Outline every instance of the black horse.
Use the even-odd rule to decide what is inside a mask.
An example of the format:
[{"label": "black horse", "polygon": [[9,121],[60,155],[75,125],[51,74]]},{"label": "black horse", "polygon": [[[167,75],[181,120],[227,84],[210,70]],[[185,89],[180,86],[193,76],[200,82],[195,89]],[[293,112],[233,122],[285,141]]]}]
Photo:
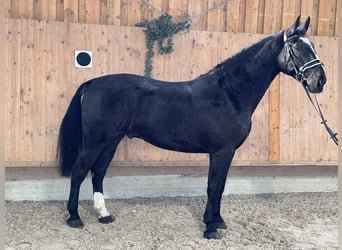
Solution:
[{"label": "black horse", "polygon": [[323,66],[306,34],[310,21],[310,17],[301,26],[299,16],[294,24],[288,29],[265,38],[219,64],[207,73],[193,80],[179,83],[170,83],[130,74],[120,74],[108,75],[87,81],[79,87],[71,101],[60,128],[58,143],[58,151],[59,165],[62,176],[71,176],[71,189],[67,207],[71,217],[66,222],[72,227],[84,227],[78,213],[79,188],[90,169],[91,170],[94,195],[94,206],[100,214],[99,221],[103,223],[113,222],[113,218],[106,209],[103,194],[103,180],[108,166],[113,157],[117,146],[124,136],[140,138],[156,146],[170,150],[195,153],[209,153],[210,159],[207,193],[208,198],[203,220],[206,225],[205,238],[218,239],[217,229],[225,229],[226,225],[220,214],[221,197],[225,186],[227,174],[235,151],[245,140],[250,132],[252,114],[275,76],[282,72],[297,79],[309,91],[315,93],[322,92],[326,77]]}]

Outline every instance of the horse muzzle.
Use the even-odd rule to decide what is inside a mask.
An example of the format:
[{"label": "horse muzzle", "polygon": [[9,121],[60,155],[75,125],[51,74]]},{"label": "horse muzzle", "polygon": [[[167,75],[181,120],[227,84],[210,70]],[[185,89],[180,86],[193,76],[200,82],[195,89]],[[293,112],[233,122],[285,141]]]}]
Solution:
[{"label": "horse muzzle", "polygon": [[324,87],[327,82],[327,80],[325,72],[323,66],[317,66],[317,69],[311,74],[309,78],[303,78],[302,81],[301,81],[305,88],[311,93],[321,93],[324,89]]}]

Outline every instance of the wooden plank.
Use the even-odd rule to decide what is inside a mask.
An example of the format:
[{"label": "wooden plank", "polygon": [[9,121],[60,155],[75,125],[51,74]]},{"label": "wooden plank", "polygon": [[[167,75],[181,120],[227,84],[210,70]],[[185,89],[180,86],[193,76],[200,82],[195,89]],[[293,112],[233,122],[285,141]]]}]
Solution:
[{"label": "wooden plank", "polygon": [[46,121],[46,106],[40,104],[46,103],[46,87],[45,74],[47,65],[46,64],[45,57],[47,52],[46,45],[46,23],[41,21],[39,22],[34,22],[33,25],[34,32],[33,39],[33,59],[32,66],[34,69],[34,75],[32,99],[35,101],[32,105],[32,118],[33,136],[32,141],[33,151],[32,160],[42,160],[46,161],[45,155]]},{"label": "wooden plank", "polygon": [[[150,0],[149,2],[155,6],[164,13],[168,13],[168,2],[170,1],[160,0]],[[154,10],[151,13],[151,14],[150,18],[153,19],[159,17],[161,15],[158,11]],[[143,21],[142,17],[141,16],[141,21]]]},{"label": "wooden plank", "polygon": [[79,11],[78,6],[78,1],[68,0],[64,0],[64,21],[71,22],[78,22],[78,16]]},{"label": "wooden plank", "polygon": [[60,44],[61,31],[57,25],[47,26],[47,37],[51,38],[54,34],[58,39],[58,40],[47,42],[47,47],[46,64],[47,62],[46,71],[46,93],[47,97],[46,102],[46,110],[48,115],[46,117],[46,142],[45,146],[46,148],[45,157],[51,161],[55,158],[56,152],[56,140],[58,133],[59,125],[61,121],[61,115],[57,111],[59,105],[64,104],[62,97],[67,98],[66,93],[59,87],[61,83],[59,77],[59,70],[62,68],[58,68],[59,54],[59,50],[58,48]]},{"label": "wooden plank", "polygon": [[56,151],[56,139],[58,134],[59,124],[62,118],[56,113],[57,108],[56,105],[60,104],[62,100],[64,104],[63,98],[58,98],[62,95],[58,90],[57,92],[59,82],[58,73],[58,55],[59,57],[58,47],[59,43],[51,39],[52,36],[60,36],[58,25],[50,25],[46,24],[46,53],[45,58],[46,66],[45,77],[44,77],[46,84],[46,104],[42,104],[46,106],[46,130],[45,153],[45,157],[48,161],[52,161],[55,159]]},{"label": "wooden plank", "polygon": [[[85,42],[87,43],[86,47],[93,51],[93,69],[87,69],[87,74],[88,79],[96,76],[100,76],[105,75],[110,73],[108,65],[113,59],[112,55],[108,55],[108,46],[109,48],[108,40],[111,35],[111,27],[104,25],[84,25],[87,30],[85,34]],[[89,40],[89,34],[92,37]]]},{"label": "wooden plank", "polygon": [[162,12],[167,13],[169,13],[169,0],[162,0],[162,3],[161,8]]},{"label": "wooden plank", "polygon": [[56,20],[54,21],[62,21],[63,23],[64,19],[64,0],[56,0]]},{"label": "wooden plank", "polygon": [[245,22],[246,4],[246,0],[236,0],[234,1],[230,1],[227,6],[227,18],[226,31],[231,32],[244,32],[245,28]]},{"label": "wooden plank", "polygon": [[8,59],[5,78],[6,82],[5,83],[6,95],[5,110],[6,120],[5,128],[12,128],[5,130],[5,161],[20,161],[20,146],[21,142],[20,137],[20,109],[21,105],[20,101],[21,63],[21,20],[17,19],[18,20],[7,20],[8,30],[8,38],[7,42],[8,48]]},{"label": "wooden plank", "polygon": [[[188,0],[188,13],[193,22],[191,25],[191,29],[196,30],[206,30],[207,28],[207,16],[206,14],[201,16],[199,16],[198,15],[205,10],[207,10],[208,6],[208,0]],[[196,17],[197,15],[198,17],[194,19],[192,18]]]},{"label": "wooden plank", "polygon": [[[5,0],[0,3],[0,29],[2,33],[0,40],[1,47],[3,51],[2,52],[2,59],[1,63],[2,65],[0,69],[1,80],[3,89],[0,93],[0,101],[1,105],[0,110],[1,119],[0,130],[0,166],[1,164],[0,173],[1,178],[0,183],[0,189],[3,190],[0,198],[2,201],[0,205],[0,209],[5,216],[5,208],[6,210],[4,199],[5,201],[5,166],[4,168],[5,160],[5,147],[6,143],[5,140],[6,106],[6,80],[7,74],[6,70],[8,69],[8,60],[9,54],[8,56],[9,51],[7,50],[8,46],[8,25],[7,21],[6,16],[8,16],[7,10],[9,3]],[[0,241],[3,242],[5,241],[5,236],[6,230],[4,226],[0,230]],[[3,216],[0,220],[0,224],[4,225],[6,220]]]},{"label": "wooden plank", "polygon": [[317,33],[317,19],[313,18],[314,6],[314,4],[315,0],[302,0],[301,5],[301,10],[300,8],[301,13],[301,17],[304,21],[309,15],[311,18],[311,20],[309,29],[307,33],[309,35],[315,33]]},{"label": "wooden plank", "polygon": [[319,9],[318,24],[317,35],[322,36],[329,34],[329,30],[330,16],[330,5],[325,2],[327,1],[320,1],[319,5]]},{"label": "wooden plank", "polygon": [[281,152],[280,161],[291,161],[296,162],[301,155],[308,157],[307,156],[308,150],[302,151],[302,142],[306,142],[305,134],[311,132],[303,130],[302,122],[301,117],[303,114],[303,102],[307,99],[303,99],[301,86],[299,86],[295,80],[291,80],[287,79],[287,76],[281,76],[281,86],[282,98],[280,108],[281,106],[281,114],[280,118],[281,122]]},{"label": "wooden plank", "polygon": [[87,4],[86,0],[78,0],[78,22],[81,23],[86,23],[87,21]]},{"label": "wooden plank", "polygon": [[319,9],[319,4],[320,0],[313,0],[312,12],[312,16],[313,20],[315,20],[312,24],[312,35],[317,35],[318,33],[318,25]]},{"label": "wooden plank", "polygon": [[[146,3],[144,2],[142,2],[141,5],[141,19],[142,21],[146,20],[150,20],[154,18],[152,18],[153,13],[155,10]],[[155,6],[158,8],[161,6]]]},{"label": "wooden plank", "polygon": [[177,1],[168,1],[168,12],[173,18],[176,22],[181,22],[187,20],[191,17],[188,13],[188,4],[187,0],[179,0]]},{"label": "wooden plank", "polygon": [[11,0],[10,3],[10,11],[9,9],[10,17],[8,18],[20,18],[21,14],[20,3],[18,0]]},{"label": "wooden plank", "polygon": [[265,4],[265,0],[259,0],[258,17],[257,33],[264,33],[264,20]]},{"label": "wooden plank", "polygon": [[265,0],[265,6],[264,33],[269,34],[279,31],[282,27],[282,22],[283,4],[282,0]]},{"label": "wooden plank", "polygon": [[[329,44],[329,51],[324,52],[328,56],[329,60],[329,67],[327,70],[328,80],[329,82],[324,91],[325,101],[324,110],[325,113],[329,122],[329,125],[334,132],[338,132],[339,123],[342,120],[338,120],[337,117],[338,116],[336,111],[339,110],[340,97],[338,93],[340,87],[339,82],[339,58],[338,53],[334,53],[339,50],[338,38],[330,38],[332,39],[325,38]],[[328,137],[329,153],[329,158],[328,156],[329,161],[334,161],[339,157],[335,158],[338,154],[338,148]],[[323,53],[324,49],[322,48],[321,54]],[[325,93],[326,89],[329,93]],[[328,136],[326,132],[326,139]]]},{"label": "wooden plank", "polygon": [[107,1],[107,24],[110,25],[120,25],[120,18],[121,14],[120,1]]},{"label": "wooden plank", "polygon": [[260,3],[259,1],[251,0],[246,0],[246,6],[245,23],[245,27],[244,31],[248,33],[257,33],[258,31],[258,23],[259,7]]},{"label": "wooden plank", "polygon": [[41,1],[42,7],[41,19],[47,21],[55,21],[56,19],[56,9],[57,5],[56,1],[58,0],[53,0],[49,1]]},{"label": "wooden plank", "polygon": [[[207,17],[207,31],[224,31],[226,30],[227,16],[227,4],[226,4],[219,7],[208,12]],[[214,0],[208,0],[208,8],[212,8],[214,6],[218,4],[218,1]]]},{"label": "wooden plank", "polygon": [[32,122],[33,116],[37,114],[33,113],[35,103],[34,100],[34,71],[32,70],[34,67],[33,61],[34,37],[33,39],[34,31],[34,21],[30,20],[26,22],[22,22],[22,32],[21,30],[22,38],[21,49],[22,51],[20,61],[22,65],[20,73],[21,82],[20,87],[20,131],[19,131],[21,142],[19,146],[20,150],[20,159],[25,160],[33,160],[33,132],[34,128]]},{"label": "wooden plank", "polygon": [[34,0],[33,3],[33,19],[38,20],[42,20],[42,16],[43,12],[42,14],[43,8],[42,10],[43,4],[43,0]]},{"label": "wooden plank", "polygon": [[99,0],[96,1],[92,0],[86,0],[86,23],[93,24],[98,24],[100,19],[100,11]]},{"label": "wooden plank", "polygon": [[19,11],[19,13],[18,18],[27,19],[33,19],[33,4],[34,0],[26,0],[24,1],[20,1],[20,3],[18,3]]},{"label": "wooden plank", "polygon": [[11,1],[9,0],[4,0],[3,4],[4,6],[4,18],[6,19],[11,18],[12,14],[11,11],[12,13],[11,6]]},{"label": "wooden plank", "polygon": [[99,24],[107,24],[108,14],[108,10],[107,6],[108,0],[99,0]]},{"label": "wooden plank", "polygon": [[[278,161],[280,156],[279,131],[279,125],[280,127],[279,118],[280,99],[279,92],[279,77],[276,77],[274,81],[271,84],[268,91],[269,97],[269,161]],[[273,33],[281,29],[282,23],[283,4],[281,0],[272,1],[270,0],[265,0],[265,8],[264,31],[266,33]]]},{"label": "wooden plank", "polygon": [[120,25],[124,26],[128,26],[128,22],[129,6],[129,0],[121,0],[120,13],[121,14],[120,17]]},{"label": "wooden plank", "polygon": [[[141,14],[140,7],[141,1],[139,0],[130,0],[126,2],[126,17],[127,19],[125,25],[132,26],[133,26],[141,21]],[[124,13],[123,11],[122,13]]]},{"label": "wooden plank", "polygon": [[[293,0],[291,1],[284,1],[283,4],[283,11],[282,24],[282,28],[286,29],[290,27],[294,22],[301,12],[301,0]],[[304,21],[306,17],[302,17],[303,19]]]},{"label": "wooden plank", "polygon": [[279,161],[280,157],[280,146],[279,137],[280,139],[279,130],[280,124],[279,119],[280,111],[279,113],[280,100],[279,91],[280,85],[279,76],[277,76],[272,83],[270,87],[268,93],[269,91],[269,160],[273,162],[275,161]]}]

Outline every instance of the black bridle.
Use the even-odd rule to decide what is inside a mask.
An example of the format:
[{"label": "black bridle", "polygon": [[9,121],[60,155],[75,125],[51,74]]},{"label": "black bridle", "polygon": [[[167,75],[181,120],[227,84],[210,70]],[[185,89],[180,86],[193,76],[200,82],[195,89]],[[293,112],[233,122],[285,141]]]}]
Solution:
[{"label": "black bridle", "polygon": [[[329,133],[330,137],[337,146],[338,142],[337,134],[328,126],[327,121],[324,116],[318,103],[316,95],[314,95],[314,101],[308,90],[308,85],[307,83],[311,78],[319,69],[324,67],[324,65],[318,57],[314,50],[315,58],[305,63],[301,66],[296,66],[294,62],[294,58],[297,57],[295,54],[289,41],[295,38],[299,38],[301,36],[293,36],[287,39],[286,32],[284,32],[284,37],[285,59],[288,57],[286,64],[291,63],[295,71],[295,77],[302,85],[310,102],[311,102],[315,109],[321,120],[321,124],[323,124],[328,133]],[[307,77],[305,73],[309,69],[311,69],[314,68],[316,69]]]},{"label": "black bridle", "polygon": [[[307,88],[308,86],[307,82],[309,81],[314,74],[318,71],[320,67],[324,68],[324,64],[321,61],[317,55],[313,49],[313,51],[315,58],[305,63],[301,66],[297,66],[294,62],[294,58],[298,58],[294,52],[292,47],[290,41],[296,38],[300,38],[300,36],[291,36],[289,39],[286,35],[286,31],[284,34],[284,39],[285,57],[287,57],[287,64],[291,63],[294,69],[295,73],[295,78],[300,82],[301,82],[304,87]],[[313,68],[315,68],[315,69],[307,78],[306,74],[306,71]]]}]

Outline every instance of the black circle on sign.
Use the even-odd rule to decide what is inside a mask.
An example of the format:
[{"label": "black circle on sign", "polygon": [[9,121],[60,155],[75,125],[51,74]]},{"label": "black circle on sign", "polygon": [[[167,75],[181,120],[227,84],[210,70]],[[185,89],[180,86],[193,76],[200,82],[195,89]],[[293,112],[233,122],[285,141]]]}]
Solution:
[{"label": "black circle on sign", "polygon": [[90,64],[91,60],[91,58],[89,54],[85,52],[81,52],[77,55],[76,59],[77,63],[81,66],[88,66]]}]

